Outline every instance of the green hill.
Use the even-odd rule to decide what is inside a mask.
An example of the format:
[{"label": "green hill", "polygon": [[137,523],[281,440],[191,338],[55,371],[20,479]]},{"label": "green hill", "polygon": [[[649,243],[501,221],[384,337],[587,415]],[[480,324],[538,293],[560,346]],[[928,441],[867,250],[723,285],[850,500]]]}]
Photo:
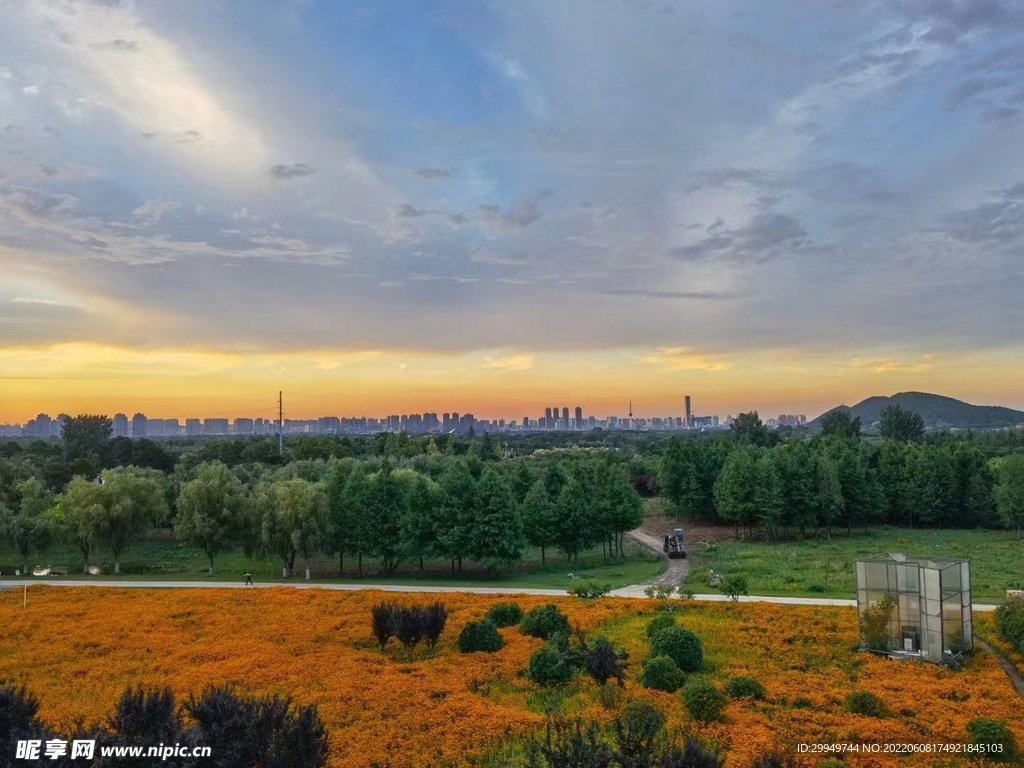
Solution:
[{"label": "green hill", "polygon": [[[949,397],[917,392],[903,392],[890,397],[878,396],[871,397],[851,407],[842,405],[830,410],[848,410],[860,418],[863,426],[868,429],[879,420],[883,409],[891,405],[897,405],[920,414],[928,428],[990,429],[1024,425],[1024,412],[1004,407],[972,405]],[[821,415],[808,424],[813,429],[820,424]]]}]

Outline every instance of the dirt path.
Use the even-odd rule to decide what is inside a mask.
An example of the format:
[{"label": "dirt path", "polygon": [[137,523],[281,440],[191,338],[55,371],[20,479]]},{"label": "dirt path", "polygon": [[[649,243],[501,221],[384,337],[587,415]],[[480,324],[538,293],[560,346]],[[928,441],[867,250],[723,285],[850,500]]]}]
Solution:
[{"label": "dirt path", "polygon": [[648,583],[655,584],[670,584],[674,586],[681,585],[689,570],[689,560],[685,558],[681,559],[669,559],[664,553],[662,539],[641,529],[637,529],[627,533],[633,539],[666,559],[668,563],[668,567],[660,576]]},{"label": "dirt path", "polygon": [[1024,699],[1024,679],[1014,665],[986,642],[975,636],[974,642],[986,651],[995,657],[998,662],[1010,679],[1015,689],[1020,697]]}]

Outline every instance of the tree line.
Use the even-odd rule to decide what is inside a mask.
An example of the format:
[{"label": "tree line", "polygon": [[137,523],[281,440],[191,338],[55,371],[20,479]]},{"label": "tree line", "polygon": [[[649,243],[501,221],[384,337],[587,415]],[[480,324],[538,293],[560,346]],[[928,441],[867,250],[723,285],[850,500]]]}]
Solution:
[{"label": "tree line", "polygon": [[669,439],[657,468],[660,489],[675,514],[688,520],[732,525],[749,536],[756,528],[769,537],[824,530],[828,537],[838,527],[850,532],[855,528],[881,524],[908,527],[974,528],[1003,526],[1017,529],[1018,537],[1024,524],[1024,454],[1012,453],[990,457],[970,439],[925,442],[921,418],[895,406],[883,413],[883,441],[861,439],[859,419],[841,410],[824,419],[822,432],[809,439],[794,437],[771,445],[756,413],[741,415],[730,437],[720,440]]},{"label": "tree line", "polygon": [[364,571],[364,561],[374,561],[384,575],[392,574],[401,563],[416,563],[422,572],[425,560],[449,560],[452,573],[461,573],[467,560],[495,573],[520,561],[528,545],[540,549],[544,561],[553,550],[572,561],[582,552],[601,545],[607,557],[622,558],[624,533],[642,523],[642,503],[622,462],[613,454],[582,454],[545,460],[485,461],[474,455],[435,455],[417,470],[388,458],[305,460],[278,467],[205,461],[195,466],[179,464],[173,473],[131,466],[101,470],[97,478],[75,475],[61,493],[54,494],[33,476],[15,485],[12,505],[0,505],[0,532],[26,565],[31,552],[41,553],[58,540],[77,547],[86,573],[97,547],[104,546],[112,553],[115,573],[119,572],[122,553],[154,526],[171,527],[178,540],[204,550],[213,576],[217,554],[241,544],[247,553],[279,557],[284,578],[290,577],[300,562],[308,579],[319,556],[337,557],[340,571]]}]

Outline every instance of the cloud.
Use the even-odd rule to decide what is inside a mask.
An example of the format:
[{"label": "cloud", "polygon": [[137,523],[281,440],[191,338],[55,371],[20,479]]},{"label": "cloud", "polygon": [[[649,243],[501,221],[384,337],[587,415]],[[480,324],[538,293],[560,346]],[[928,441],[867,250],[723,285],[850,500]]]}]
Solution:
[{"label": "cloud", "polygon": [[412,172],[414,175],[424,179],[444,179],[448,178],[452,175],[450,170],[441,168],[424,167],[415,169]]},{"label": "cloud", "polygon": [[38,85],[30,85],[28,86],[24,86],[22,90],[25,95],[30,96],[38,96],[40,92],[40,89]]},{"label": "cloud", "polygon": [[520,266],[529,262],[524,253],[506,253],[496,252],[488,248],[479,248],[471,254],[469,260],[476,263],[506,266]]},{"label": "cloud", "polygon": [[605,295],[631,297],[661,299],[679,299],[712,300],[730,299],[735,298],[735,294],[727,292],[695,291],[670,291],[635,289],[610,289],[604,292]]},{"label": "cloud", "polygon": [[509,209],[502,211],[498,206],[492,205],[480,206],[479,211],[481,221],[487,226],[501,232],[509,232],[522,229],[539,220],[543,215],[539,209],[539,202],[552,194],[549,190],[541,190],[534,194],[516,201]]},{"label": "cloud", "polygon": [[481,367],[513,372],[519,372],[532,369],[534,365],[534,356],[529,354],[518,354],[514,355],[504,356],[499,357],[485,356],[481,365]]},{"label": "cloud", "polygon": [[139,225],[148,227],[157,225],[166,214],[179,210],[181,206],[180,202],[165,200],[152,200],[146,202],[132,211],[132,220]]},{"label": "cloud", "polygon": [[15,297],[10,300],[11,304],[33,305],[52,306],[62,306],[59,302],[52,300],[40,298],[26,297]]},{"label": "cloud", "polygon": [[770,210],[765,210],[753,216],[747,224],[734,230],[729,230],[721,218],[707,228],[707,237],[691,245],[681,246],[671,250],[673,256],[684,261],[698,261],[713,258],[737,262],[764,261],[783,255],[798,252],[806,245],[807,235],[805,227],[792,215]]},{"label": "cloud", "polygon": [[696,371],[719,372],[727,370],[733,366],[730,362],[715,359],[685,347],[666,347],[658,350],[653,354],[642,355],[639,360],[646,364],[659,366],[675,371]]},{"label": "cloud", "polygon": [[270,168],[270,175],[276,179],[280,179],[284,180],[303,177],[311,175],[315,173],[315,169],[310,165],[303,163],[297,163],[292,165],[277,164]]}]

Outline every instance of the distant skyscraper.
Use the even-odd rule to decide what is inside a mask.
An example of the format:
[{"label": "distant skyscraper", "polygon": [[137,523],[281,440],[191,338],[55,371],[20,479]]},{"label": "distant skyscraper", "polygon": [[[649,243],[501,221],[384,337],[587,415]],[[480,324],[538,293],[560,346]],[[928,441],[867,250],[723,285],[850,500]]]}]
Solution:
[{"label": "distant skyscraper", "polygon": [[523,429],[525,429],[529,427],[529,419],[528,415],[523,417],[522,425]]},{"label": "distant skyscraper", "polygon": [[129,437],[129,423],[126,415],[122,413],[118,413],[113,417],[112,421],[113,437]]},{"label": "distant skyscraper", "polygon": [[145,415],[141,413],[137,413],[132,417],[131,428],[131,436],[134,438],[146,437],[148,433],[147,424],[147,419]]},{"label": "distant skyscraper", "polygon": [[561,429],[569,429],[569,408],[564,406],[562,410]]},{"label": "distant skyscraper", "polygon": [[254,423],[252,418],[236,418],[234,421],[234,431],[236,435],[249,435],[253,434],[254,428]]},{"label": "distant skyscraper", "polygon": [[551,429],[553,425],[552,418],[552,409],[549,407],[545,409],[544,423],[543,426],[546,429]]},{"label": "distant skyscraper", "polygon": [[459,429],[460,421],[460,417],[458,412],[452,412],[450,425],[448,431],[455,430]]},{"label": "distant skyscraper", "polygon": [[186,419],[185,432],[186,436],[197,436],[203,434],[203,428],[201,420],[197,418]]},{"label": "distant skyscraper", "polygon": [[451,427],[451,413],[444,413],[442,417],[442,431],[446,432],[450,431]]},{"label": "distant skyscraper", "polygon": [[691,398],[688,394],[685,397],[685,425],[688,429],[691,425],[691,419],[692,415],[691,410]]},{"label": "distant skyscraper", "polygon": [[582,429],[584,425],[583,424],[583,414],[582,409],[579,405],[575,409],[575,422],[574,427],[577,429]]}]

